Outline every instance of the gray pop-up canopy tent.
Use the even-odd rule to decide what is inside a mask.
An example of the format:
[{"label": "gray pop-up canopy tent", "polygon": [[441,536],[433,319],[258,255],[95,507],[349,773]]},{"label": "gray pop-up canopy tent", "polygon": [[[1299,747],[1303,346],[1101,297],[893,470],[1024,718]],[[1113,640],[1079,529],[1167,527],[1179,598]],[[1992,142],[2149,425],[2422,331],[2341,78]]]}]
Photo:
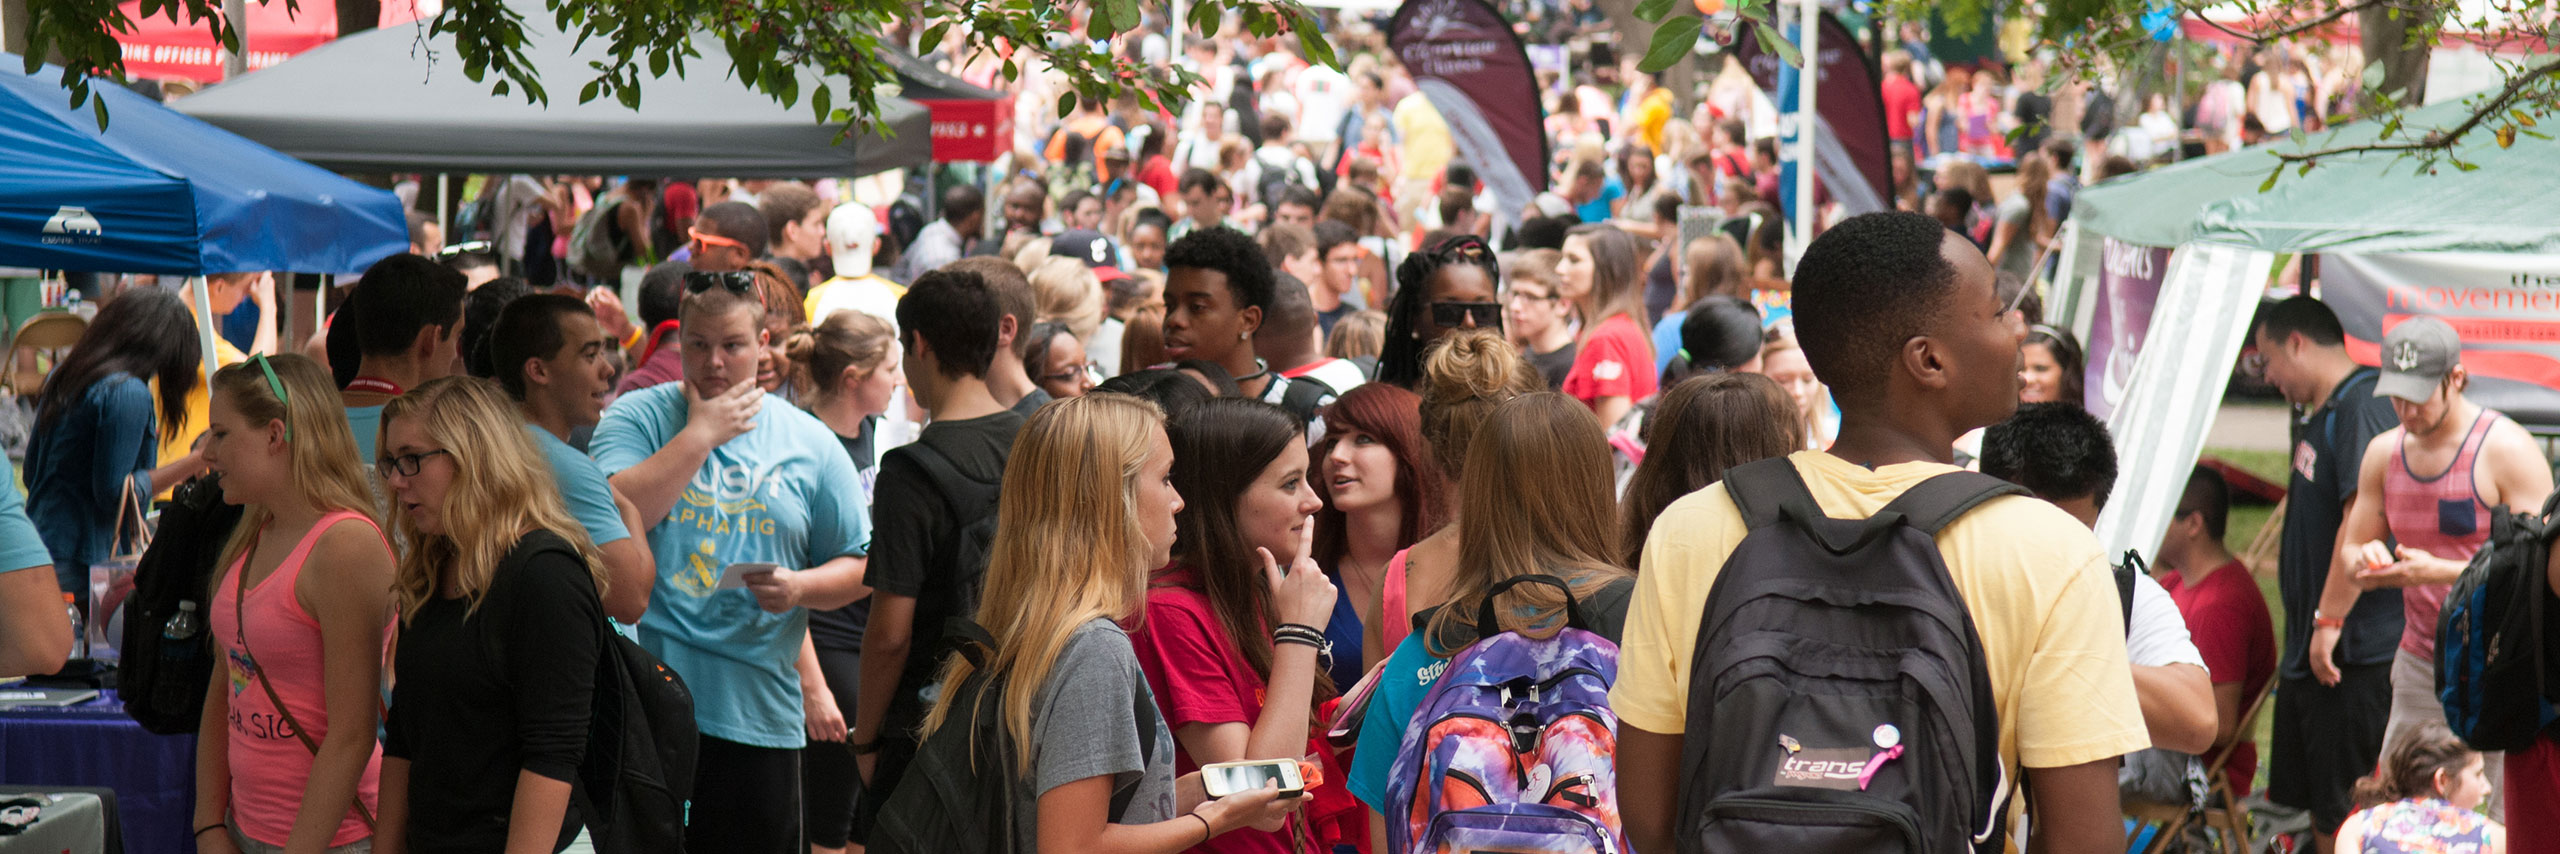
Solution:
[{"label": "gray pop-up canopy tent", "polygon": [[[734,78],[726,53],[714,39],[696,39],[701,56],[687,62],[688,76],[646,79],[637,111],[610,99],[576,104],[574,91],[595,74],[587,63],[606,57],[600,41],[577,47],[575,35],[559,33],[546,13],[535,10],[524,17],[524,52],[553,96],[548,106],[527,103],[520,95],[493,96],[489,83],[469,80],[451,35],[423,38],[423,24],[383,28],[342,39],[175,103],[185,113],[318,166],[349,172],[425,172],[757,177],[858,176],[926,163],[932,155],[925,109],[906,99],[882,98],[880,112],[839,144],[837,126],[819,123],[805,105],[788,108]],[[817,78],[804,75],[802,92],[815,90]]]},{"label": "gray pop-up canopy tent", "polygon": [[[2560,413],[2560,230],[2560,142],[2520,134],[2505,146],[2484,126],[2452,151],[2470,170],[2443,163],[2430,175],[2390,151],[2326,157],[2306,175],[2290,171],[2267,192],[2257,189],[2285,151],[2302,146],[2287,140],[2165,167],[2081,191],[2066,225],[2096,247],[2073,238],[2054,304],[2073,307],[2092,357],[2090,388],[2102,387],[2097,354],[2135,352],[2110,421],[2125,468],[2097,529],[2113,551],[2156,546],[2196,456],[2279,253],[2316,255],[2321,298],[2341,316],[2350,354],[2367,365],[2385,361],[2380,343],[2387,328],[2416,316],[2441,317],[2463,335],[2470,398],[2548,432]],[[2470,114],[2467,99],[2451,98],[2409,112],[2401,138],[2457,123]],[[2382,140],[2383,125],[2368,119],[2308,137],[2309,148]]]}]

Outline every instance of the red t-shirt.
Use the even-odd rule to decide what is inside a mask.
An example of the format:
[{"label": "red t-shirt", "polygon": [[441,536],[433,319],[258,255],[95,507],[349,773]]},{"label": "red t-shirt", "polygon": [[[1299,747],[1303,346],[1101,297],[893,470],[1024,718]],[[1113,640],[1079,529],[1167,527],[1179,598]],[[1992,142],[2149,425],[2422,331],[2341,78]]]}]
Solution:
[{"label": "red t-shirt", "polygon": [[1890,140],[1907,142],[1913,139],[1912,117],[1922,110],[1923,98],[1916,84],[1902,76],[1886,76],[1880,86],[1881,99],[1885,110],[1886,126]]},{"label": "red t-shirt", "polygon": [[[2241,686],[2243,711],[2273,676],[2277,660],[2270,614],[2262,592],[2244,565],[2235,560],[2218,568],[2190,587],[2177,570],[2168,571],[2161,579],[2187,623],[2193,643],[2206,664],[2214,685],[2238,682]],[[2253,741],[2239,741],[2226,768],[2237,793],[2249,795],[2257,765],[2257,750]]]},{"label": "red t-shirt", "polygon": [[2519,852],[2560,850],[2560,742],[2546,734],[2525,750],[2506,753],[2504,781],[2492,781],[2502,785],[2509,835],[2506,850]]},{"label": "red t-shirt", "polygon": [[[1259,719],[1266,687],[1224,629],[1202,587],[1197,571],[1178,563],[1157,574],[1147,595],[1143,622],[1131,631],[1131,642],[1169,730],[1179,733],[1186,725],[1240,723],[1249,726]],[[1286,854],[1290,851],[1284,836],[1245,828],[1216,837],[1193,851],[1221,854]],[[1200,766],[1187,750],[1177,746],[1176,774],[1189,774]]]},{"label": "red t-shirt", "polygon": [[1610,396],[1624,396],[1640,402],[1655,393],[1659,381],[1652,370],[1655,363],[1650,340],[1627,315],[1619,314],[1604,320],[1583,342],[1560,392],[1588,404]]},{"label": "red t-shirt", "polygon": [[1160,198],[1171,199],[1177,195],[1178,177],[1171,164],[1171,160],[1162,154],[1150,158],[1139,169],[1137,177],[1139,182],[1155,190]]}]

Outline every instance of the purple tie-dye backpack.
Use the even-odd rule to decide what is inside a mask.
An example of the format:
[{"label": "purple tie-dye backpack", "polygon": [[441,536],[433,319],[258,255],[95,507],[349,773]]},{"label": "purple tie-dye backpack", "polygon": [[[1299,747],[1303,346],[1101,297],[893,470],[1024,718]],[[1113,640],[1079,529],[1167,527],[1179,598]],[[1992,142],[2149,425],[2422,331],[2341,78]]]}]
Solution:
[{"label": "purple tie-dye backpack", "polygon": [[[1389,779],[1386,815],[1388,853],[1497,851],[1509,854],[1619,854],[1628,850],[1618,813],[1615,773],[1617,719],[1606,698],[1616,676],[1618,647],[1592,631],[1567,589],[1568,627],[1542,641],[1511,632],[1491,633],[1454,655],[1407,727]],[[1478,627],[1498,627],[1492,599],[1516,584],[1536,582],[1567,588],[1553,576],[1534,575],[1511,578],[1491,588],[1479,613]]]}]

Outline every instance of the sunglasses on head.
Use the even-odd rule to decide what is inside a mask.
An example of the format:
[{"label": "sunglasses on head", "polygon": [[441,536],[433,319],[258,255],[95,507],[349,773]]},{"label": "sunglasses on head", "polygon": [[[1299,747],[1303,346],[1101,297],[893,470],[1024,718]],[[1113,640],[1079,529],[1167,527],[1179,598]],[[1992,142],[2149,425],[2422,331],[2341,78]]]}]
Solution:
[{"label": "sunglasses on head", "polygon": [[712,234],[707,234],[696,229],[689,229],[688,232],[693,242],[693,253],[698,256],[707,252],[706,246],[718,246],[732,248],[744,252],[749,248],[741,241]]},{"label": "sunglasses on head", "polygon": [[1459,328],[1465,325],[1468,318],[1472,317],[1477,328],[1498,329],[1503,305],[1497,302],[1433,302],[1431,306],[1432,320],[1439,326],[1447,328]]},{"label": "sunglasses on head", "polygon": [[753,273],[741,271],[719,272],[694,271],[686,274],[684,280],[685,287],[688,294],[702,293],[715,287],[724,288],[734,294],[744,296],[756,294],[756,279]]}]

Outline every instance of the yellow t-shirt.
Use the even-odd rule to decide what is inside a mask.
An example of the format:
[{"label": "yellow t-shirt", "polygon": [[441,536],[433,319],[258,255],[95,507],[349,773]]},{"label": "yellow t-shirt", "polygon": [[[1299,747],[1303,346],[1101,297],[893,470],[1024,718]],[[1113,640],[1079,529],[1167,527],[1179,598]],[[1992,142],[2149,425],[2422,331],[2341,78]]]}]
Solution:
[{"label": "yellow t-shirt", "polygon": [[[2149,746],[2127,659],[2120,605],[2101,548],[2087,529],[2054,505],[2023,496],[1990,500],[1938,534],[1937,543],[1980,636],[2000,725],[1999,749],[2013,781],[2019,767],[2065,767],[2130,753]],[[1707,598],[1727,557],[1746,534],[1746,525],[1721,483],[1684,497],[1663,511],[1646,546],[1621,645],[1618,680],[1610,696],[1614,711],[1627,724],[1657,733],[1685,733],[1692,654]],[[1923,479],[1957,469],[1935,463],[1910,463],[1869,470],[1823,452],[1805,451],[1790,456],[1811,492],[1829,516],[1868,517]]]},{"label": "yellow t-shirt", "polygon": [[[209,390],[200,378],[186,397],[186,421],[179,431],[162,435],[158,451],[156,465],[165,466],[189,453],[195,441],[207,428],[209,420]],[[215,365],[217,369],[247,360],[247,355],[217,334],[215,340]],[[165,500],[169,498],[175,483],[166,485],[157,499]],[[156,400],[157,388],[155,379],[152,384]]]},{"label": "yellow t-shirt", "polygon": [[1390,119],[1400,138],[1398,157],[1401,163],[1401,177],[1410,180],[1431,180],[1440,177],[1456,154],[1448,124],[1424,94],[1416,92],[1401,101],[1392,111]]}]

